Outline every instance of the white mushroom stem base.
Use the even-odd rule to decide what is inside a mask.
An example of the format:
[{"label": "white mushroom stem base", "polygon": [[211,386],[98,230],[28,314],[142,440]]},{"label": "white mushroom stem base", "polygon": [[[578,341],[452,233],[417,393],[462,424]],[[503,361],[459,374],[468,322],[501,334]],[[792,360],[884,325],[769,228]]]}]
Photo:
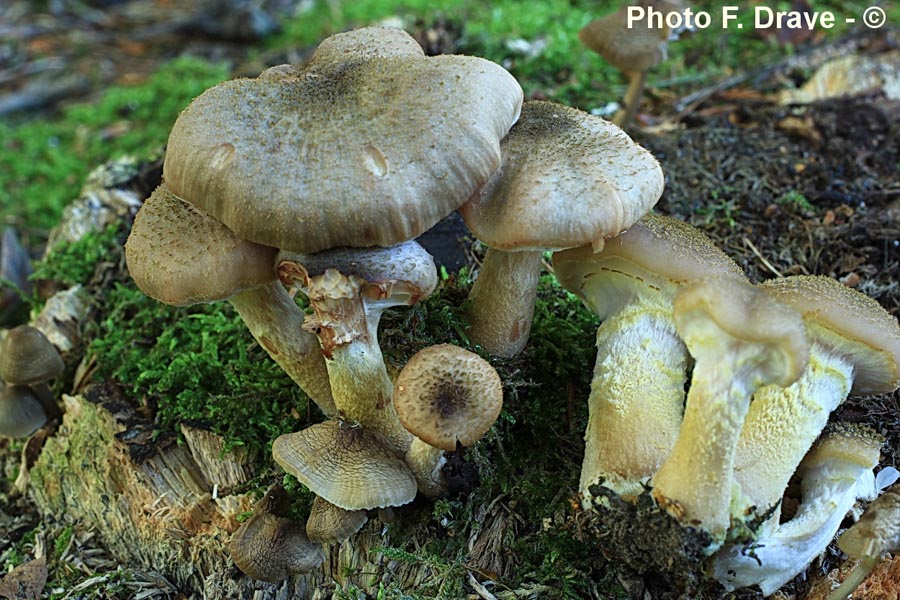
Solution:
[{"label": "white mushroom stem base", "polygon": [[306,315],[290,296],[280,282],[276,281],[231,296],[230,301],[254,337],[270,356],[329,417],[337,412],[328,379],[325,362],[316,336],[301,329]]},{"label": "white mushroom stem base", "polygon": [[429,444],[415,437],[406,456],[406,461],[412,470],[416,478],[419,491],[431,498],[439,497],[447,492],[446,482],[441,469],[446,463],[444,451]]},{"label": "white mushroom stem base", "polygon": [[853,366],[844,356],[837,354],[815,341],[810,348],[809,366],[795,383],[785,388],[773,385],[764,387],[757,391],[751,404],[739,439],[735,458],[734,475],[741,489],[744,507],[756,507],[756,513],[764,513],[780,501],[791,477],[804,456],[826,426],[829,415],[847,398],[853,382]]},{"label": "white mushroom stem base", "polygon": [[587,507],[594,501],[589,488],[598,481],[627,500],[635,498],[644,491],[644,484],[660,466],[674,445],[682,419],[688,350],[677,335],[671,317],[663,311],[641,302],[626,307],[601,325],[597,333],[597,355],[589,402],[589,421],[585,436],[585,454],[579,486]]},{"label": "white mushroom stem base", "polygon": [[759,381],[759,350],[752,345],[728,348],[728,341],[711,343],[690,347],[696,361],[681,429],[672,452],[652,480],[654,497],[661,506],[683,523],[699,526],[721,543],[730,525],[730,505],[732,496],[734,455],[741,428],[748,410],[751,396],[763,382]]},{"label": "white mushroom stem base", "polygon": [[765,596],[769,596],[805,569],[830,543],[847,513],[858,498],[873,499],[876,493],[873,469],[878,460],[866,460],[861,457],[853,457],[848,454],[844,459],[832,458],[807,470],[802,479],[802,501],[795,516],[772,531],[764,532],[757,541],[747,546],[728,547],[717,554],[713,567],[713,576],[729,590],[758,584]]},{"label": "white mushroom stem base", "polygon": [[534,311],[536,293],[541,267],[542,251],[507,252],[489,248],[486,254],[477,279],[470,292],[469,299],[471,304],[466,314],[471,327],[469,334],[471,340],[495,356],[512,357],[523,349],[528,340]]}]

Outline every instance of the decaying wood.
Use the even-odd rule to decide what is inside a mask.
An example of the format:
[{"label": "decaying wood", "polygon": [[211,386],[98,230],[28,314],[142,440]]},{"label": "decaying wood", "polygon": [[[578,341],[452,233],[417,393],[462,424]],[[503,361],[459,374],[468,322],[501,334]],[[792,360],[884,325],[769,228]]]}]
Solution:
[{"label": "decaying wood", "polygon": [[185,426],[185,445],[171,437],[153,441],[153,423],[137,415],[112,386],[94,385],[82,395],[64,396],[65,416],[57,434],[48,439],[31,472],[29,492],[40,513],[47,519],[93,528],[110,554],[123,564],[165,577],[189,598],[219,599],[330,598],[337,586],[354,585],[367,594],[376,595],[380,585],[395,581],[403,590],[419,589],[436,575],[428,566],[390,560],[377,549],[392,544],[382,524],[375,519],[349,541],[325,549],[326,559],[322,567],[312,573],[274,585],[256,581],[237,571],[226,551],[227,541],[239,525],[237,517],[251,508],[255,500],[251,495],[231,492],[256,473],[250,457],[241,451],[224,453],[221,437]]}]

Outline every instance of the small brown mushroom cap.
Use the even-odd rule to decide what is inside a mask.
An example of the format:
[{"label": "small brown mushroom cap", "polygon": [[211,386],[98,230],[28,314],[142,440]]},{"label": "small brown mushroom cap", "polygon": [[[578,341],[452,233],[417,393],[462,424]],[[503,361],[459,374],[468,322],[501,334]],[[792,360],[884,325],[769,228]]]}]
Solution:
[{"label": "small brown mushroom cap", "polygon": [[403,505],[413,500],[417,491],[415,479],[408,466],[377,438],[360,427],[354,427],[344,422],[332,420],[313,425],[299,432],[282,435],[274,441],[272,451],[275,461],[317,495],[343,509],[354,510]]},{"label": "small brown mushroom cap", "polygon": [[0,345],[0,378],[11,384],[32,385],[48,381],[61,375],[65,368],[64,362],[55,347],[39,329],[26,325],[20,325],[10,330]]},{"label": "small brown mushroom cap", "polygon": [[793,276],[766,281],[762,285],[768,292],[803,315],[810,329],[810,336],[830,349],[846,357],[854,365],[854,379],[851,394],[860,395],[891,392],[900,385],[900,328],[895,318],[873,299],[828,277],[822,276]]},{"label": "small brown mushroom cap", "polygon": [[859,520],[839,537],[838,542],[839,548],[849,556],[856,558],[880,558],[883,553],[900,551],[900,484],[895,484],[868,506]]},{"label": "small brown mushroom cap", "polygon": [[[609,63],[624,72],[646,71],[666,59],[666,47],[670,29],[666,26],[661,28],[647,27],[647,19],[642,19],[629,28],[628,21],[628,6],[623,6],[618,11],[592,21],[578,32],[579,38],[587,47],[601,55]],[[637,5],[650,6],[664,14],[680,9],[680,2],[662,2],[650,0],[644,0]]]},{"label": "small brown mushroom cap", "polygon": [[365,510],[347,510],[330,503],[319,496],[315,496],[306,525],[307,535],[311,541],[324,544],[340,543],[348,539],[362,528],[368,520]]},{"label": "small brown mushroom cap", "polygon": [[549,102],[531,101],[524,104],[521,116],[502,143],[503,163],[479,195],[461,207],[460,213],[476,237],[492,248],[509,251],[571,248],[613,236],[628,228],[654,205],[662,193],[664,181],[660,166],[651,154],[633,141],[622,129],[603,119],[569,107]]},{"label": "small brown mushroom cap", "polygon": [[0,391],[0,436],[6,436],[14,438],[23,438],[30,435],[46,423],[47,417],[38,399],[28,385],[4,385]]},{"label": "small brown mushroom cap", "polygon": [[450,344],[441,344],[420,350],[406,364],[396,380],[393,401],[398,417],[405,428],[418,438],[437,448],[447,451],[455,451],[458,443],[470,447],[487,432],[496,420],[502,407],[503,392],[500,377],[489,363],[474,353]]},{"label": "small brown mushroom cap", "polygon": [[352,49],[348,41],[362,42],[380,36],[379,32],[359,32],[327,45],[304,71],[280,70],[274,76],[226,81],[206,91],[181,113],[170,135],[163,176],[172,191],[231,228],[241,238],[292,251],[310,253],[338,246],[389,246],[421,234],[468,199],[500,164],[499,142],[519,115],[523,94],[516,80],[499,65],[478,58],[458,56],[425,57],[398,40],[403,34],[393,31],[388,42],[374,50]]},{"label": "small brown mushroom cap", "polygon": [[275,280],[274,258],[277,250],[241,239],[221,223],[171,193],[165,186],[160,185],[138,211],[125,248],[129,272],[137,285],[148,296],[170,305],[183,306],[197,303],[224,300],[239,292]]},{"label": "small brown mushroom cap", "polygon": [[256,579],[269,582],[278,582],[290,576],[309,572],[318,567],[324,560],[324,554],[321,547],[307,539],[303,526],[289,519],[265,512],[255,512],[233,535],[228,547],[231,556],[237,566],[245,573]]}]

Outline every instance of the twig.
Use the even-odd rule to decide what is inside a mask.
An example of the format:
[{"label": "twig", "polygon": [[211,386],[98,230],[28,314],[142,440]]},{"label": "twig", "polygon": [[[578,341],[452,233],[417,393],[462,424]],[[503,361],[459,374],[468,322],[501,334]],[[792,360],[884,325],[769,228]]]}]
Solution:
[{"label": "twig", "polygon": [[761,253],[757,248],[747,237],[743,237],[743,243],[751,249],[754,254],[758,257],[765,267],[778,277],[783,277],[783,274],[776,269]]}]

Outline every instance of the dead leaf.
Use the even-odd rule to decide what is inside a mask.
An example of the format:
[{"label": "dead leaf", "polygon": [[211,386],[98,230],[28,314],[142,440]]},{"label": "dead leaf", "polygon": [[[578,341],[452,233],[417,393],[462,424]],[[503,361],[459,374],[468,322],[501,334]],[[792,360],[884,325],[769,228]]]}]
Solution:
[{"label": "dead leaf", "polygon": [[21,565],[17,567],[0,581],[0,596],[9,600],[38,600],[42,593],[48,577],[48,573],[45,557],[41,557],[30,562]]}]

